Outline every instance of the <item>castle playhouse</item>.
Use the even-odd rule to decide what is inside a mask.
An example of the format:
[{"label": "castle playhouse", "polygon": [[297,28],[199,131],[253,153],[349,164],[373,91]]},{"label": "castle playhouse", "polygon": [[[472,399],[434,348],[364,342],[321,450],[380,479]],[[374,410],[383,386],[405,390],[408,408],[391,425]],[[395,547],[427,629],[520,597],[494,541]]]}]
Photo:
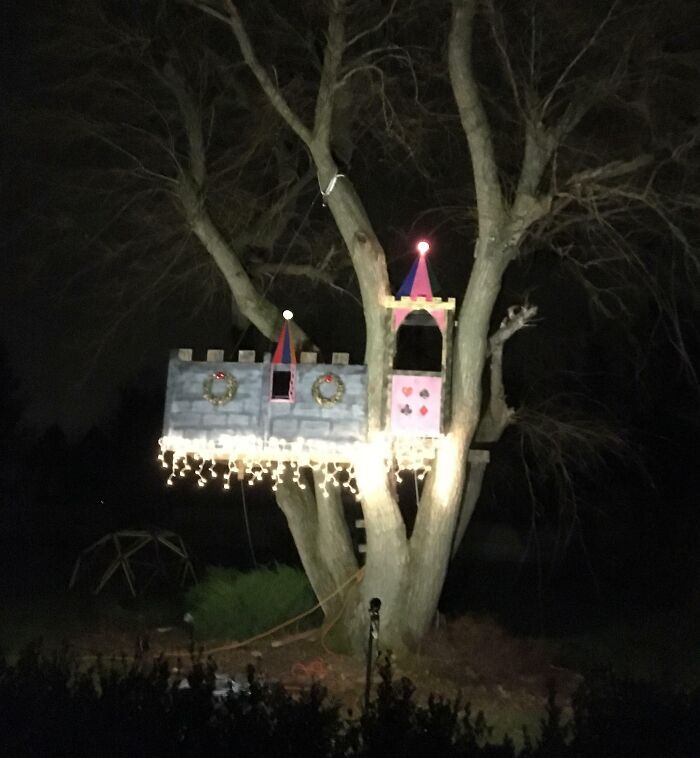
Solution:
[{"label": "castle playhouse", "polygon": [[237,361],[223,361],[223,350],[208,350],[206,361],[192,361],[192,350],[174,351],[169,362],[163,436],[159,458],[169,471],[168,485],[192,471],[202,487],[211,479],[221,478],[227,490],[233,477],[247,478],[250,484],[271,476],[274,491],[281,473],[289,469],[294,481],[305,487],[301,469],[307,466],[323,474],[327,484],[346,488],[357,496],[353,464],[370,443],[384,455],[388,470],[415,469],[421,478],[429,468],[448,420],[450,367],[455,300],[434,298],[426,257],[429,247],[421,241],[418,256],[396,297],[388,297],[385,302],[388,340],[383,384],[384,414],[380,438],[369,439],[367,427],[367,370],[365,365],[350,365],[347,353],[334,353],[331,364],[317,363],[317,353],[301,352],[298,362],[288,324],[293,315],[287,310],[275,352],[256,363],[254,351],[239,351]]}]

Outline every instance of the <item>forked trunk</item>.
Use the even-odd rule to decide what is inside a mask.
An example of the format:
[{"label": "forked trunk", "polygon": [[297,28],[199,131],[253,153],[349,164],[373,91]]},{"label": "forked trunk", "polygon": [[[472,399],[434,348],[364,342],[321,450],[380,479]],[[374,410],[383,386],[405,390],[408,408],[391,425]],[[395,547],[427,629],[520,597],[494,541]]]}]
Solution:
[{"label": "forked trunk", "polygon": [[333,491],[327,499],[319,487],[301,490],[290,482],[279,486],[276,499],[286,516],[305,571],[320,601],[332,596],[323,606],[327,624],[342,630],[342,635],[356,651],[362,650],[367,634],[369,600],[376,596],[382,601],[380,645],[383,649],[398,652],[415,648],[428,630],[435,615],[450,556],[465,477],[463,435],[451,435],[446,437],[436,459],[433,474],[425,486],[412,539],[408,541],[405,525],[382,456],[369,454],[356,462],[357,481],[361,491],[366,533],[366,563],[359,583],[349,581],[358,571],[339,497]]}]

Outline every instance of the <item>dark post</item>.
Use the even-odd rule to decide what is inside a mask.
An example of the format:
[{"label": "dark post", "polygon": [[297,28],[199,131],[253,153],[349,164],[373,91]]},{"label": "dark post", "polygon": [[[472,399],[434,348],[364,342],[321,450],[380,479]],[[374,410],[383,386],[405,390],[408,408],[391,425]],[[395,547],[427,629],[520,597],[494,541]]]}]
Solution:
[{"label": "dark post", "polygon": [[370,700],[373,654],[373,642],[378,639],[380,618],[379,613],[381,606],[381,602],[379,598],[371,598],[369,606],[369,614],[370,620],[367,652],[365,696],[364,707],[365,713],[368,709]]}]

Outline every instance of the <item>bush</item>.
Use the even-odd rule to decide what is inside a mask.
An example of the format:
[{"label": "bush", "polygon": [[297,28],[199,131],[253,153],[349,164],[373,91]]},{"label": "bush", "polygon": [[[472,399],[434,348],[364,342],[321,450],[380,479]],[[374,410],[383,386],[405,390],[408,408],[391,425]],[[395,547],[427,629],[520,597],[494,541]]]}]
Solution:
[{"label": "bush", "polygon": [[0,755],[15,758],[65,756],[150,758],[154,756],[247,756],[285,758],[322,758],[333,755],[333,746],[340,724],[337,708],[328,702],[321,687],[315,687],[295,701],[282,687],[258,683],[250,672],[250,687],[247,695],[214,698],[215,666],[213,661],[194,660],[188,675],[171,672],[168,662],[160,657],[151,663],[114,661],[106,668],[100,664],[88,671],[79,671],[67,655],[44,657],[37,647],[26,650],[14,667],[0,662]]},{"label": "bush", "polygon": [[351,722],[346,733],[346,745],[344,754],[358,758],[409,758],[428,756],[451,758],[486,756],[490,758],[514,758],[515,753],[512,741],[507,736],[501,745],[491,743],[492,728],[488,725],[481,711],[473,718],[469,704],[462,706],[459,701],[431,695],[426,706],[420,706],[413,701],[414,684],[404,676],[397,682],[393,681],[391,667],[388,661],[379,670],[381,681],[377,688],[376,697],[359,721]]},{"label": "bush", "polygon": [[344,719],[323,688],[316,684],[295,698],[280,685],[260,682],[249,669],[249,692],[214,698],[215,663],[194,659],[188,676],[172,670],[161,657],[151,663],[114,661],[107,667],[99,664],[89,671],[80,671],[66,654],[46,658],[37,647],[26,650],[14,667],[0,662],[0,754],[17,758],[25,756],[91,756],[109,757],[184,756],[279,758],[410,758],[436,754],[443,758],[462,756],[513,757],[511,745],[500,748],[484,743],[489,730],[481,715],[472,723],[468,708],[464,711],[450,701],[434,698],[426,709],[412,703],[412,685],[405,679],[397,686],[392,683],[389,668],[385,668],[377,699],[362,719]]},{"label": "bush", "polygon": [[[272,568],[261,568],[246,573],[218,567],[209,568],[203,581],[189,590],[186,595],[187,609],[194,618],[194,629],[199,638],[225,638],[243,640],[276,626],[312,608],[316,602],[314,593],[304,573],[288,566],[277,565]],[[323,619],[321,609],[299,621],[296,628],[303,629],[319,625]]]},{"label": "bush", "polygon": [[[182,674],[180,661],[174,669],[161,657],[151,663],[118,661],[81,671],[65,652],[48,658],[34,646],[24,651],[14,666],[0,660],[0,755],[15,758],[26,756],[174,757],[198,755],[267,758],[414,758],[436,755],[440,758],[513,758],[516,753],[510,740],[498,745],[489,742],[491,731],[480,712],[474,719],[468,705],[433,696],[424,707],[413,702],[413,685],[405,678],[393,683],[389,666],[381,669],[382,681],[368,711],[359,718],[345,717],[318,684],[295,698],[280,685],[260,682],[250,668],[248,691],[215,698],[215,663],[194,658],[188,675]],[[700,694],[667,694],[648,684],[626,680],[607,674],[583,685],[574,700],[574,721],[564,726],[553,691],[537,743],[528,738],[519,758],[690,758],[697,755]]]}]

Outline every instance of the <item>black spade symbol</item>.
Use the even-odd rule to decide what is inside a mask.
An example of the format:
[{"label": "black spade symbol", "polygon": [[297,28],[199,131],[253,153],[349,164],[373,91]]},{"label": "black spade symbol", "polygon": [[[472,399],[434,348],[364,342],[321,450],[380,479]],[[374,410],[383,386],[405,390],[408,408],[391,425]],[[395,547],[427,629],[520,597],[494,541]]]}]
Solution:
[{"label": "black spade symbol", "polygon": [[429,397],[430,395],[429,391],[426,389],[422,389],[419,394],[421,398],[425,399]]},{"label": "black spade symbol", "polygon": [[405,415],[410,415],[412,412],[412,410],[408,404],[405,404],[400,410],[401,413]]}]

